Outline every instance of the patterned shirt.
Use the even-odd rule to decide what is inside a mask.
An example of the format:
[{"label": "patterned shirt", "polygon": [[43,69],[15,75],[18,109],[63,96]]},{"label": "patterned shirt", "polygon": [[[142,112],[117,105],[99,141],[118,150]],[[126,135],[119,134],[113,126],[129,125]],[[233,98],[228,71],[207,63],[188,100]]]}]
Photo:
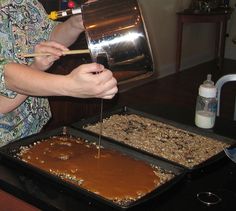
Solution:
[{"label": "patterned shirt", "polygon": [[[42,5],[36,0],[0,0],[0,95],[10,98],[13,98],[18,94],[10,90],[5,86],[4,75],[4,65],[11,62],[23,64],[29,64],[33,60],[20,58],[18,55],[22,52],[33,53],[33,47],[38,43],[47,40],[56,23],[48,19],[47,15]],[[39,132],[49,119],[51,116],[48,100],[42,97],[28,97],[27,100],[14,110],[6,114],[0,114],[0,147],[10,142],[27,136]],[[17,75],[17,69],[15,71]]]}]

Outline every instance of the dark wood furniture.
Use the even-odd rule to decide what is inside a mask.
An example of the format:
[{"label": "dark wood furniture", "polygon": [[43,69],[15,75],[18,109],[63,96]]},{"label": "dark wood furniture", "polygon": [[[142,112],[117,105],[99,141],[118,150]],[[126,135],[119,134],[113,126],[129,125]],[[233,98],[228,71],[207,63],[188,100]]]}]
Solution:
[{"label": "dark wood furniture", "polygon": [[6,211],[14,210],[23,211],[39,211],[41,210],[37,208],[30,204],[29,204],[22,200],[2,190],[0,190],[0,199],[1,197],[0,204],[1,210]]},{"label": "dark wood furniture", "polygon": [[181,65],[182,42],[183,32],[183,28],[184,24],[189,23],[215,23],[216,25],[215,49],[215,58],[219,58],[219,60],[218,65],[220,70],[222,69],[224,56],[225,52],[225,43],[227,26],[227,22],[229,19],[232,11],[226,11],[203,13],[202,12],[196,13],[189,11],[185,11],[181,12],[177,12],[177,37],[176,58],[176,72],[180,71]]}]

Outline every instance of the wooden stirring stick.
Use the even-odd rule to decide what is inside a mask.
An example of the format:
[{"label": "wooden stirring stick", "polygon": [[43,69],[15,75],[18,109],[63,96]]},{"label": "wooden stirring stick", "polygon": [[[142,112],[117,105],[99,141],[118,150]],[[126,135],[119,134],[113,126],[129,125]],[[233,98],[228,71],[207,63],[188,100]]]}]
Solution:
[{"label": "wooden stirring stick", "polygon": [[[82,49],[78,50],[75,50],[63,51],[63,55],[79,54],[83,54],[90,53],[89,49]],[[31,54],[21,54],[20,56],[24,58],[34,57],[41,56],[48,56],[52,54],[48,53],[33,53]]]}]

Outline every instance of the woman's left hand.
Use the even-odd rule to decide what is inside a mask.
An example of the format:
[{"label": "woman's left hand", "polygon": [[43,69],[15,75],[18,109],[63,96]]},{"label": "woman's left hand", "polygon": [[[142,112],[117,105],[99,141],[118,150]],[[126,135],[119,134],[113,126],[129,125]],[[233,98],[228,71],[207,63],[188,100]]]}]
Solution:
[{"label": "woman's left hand", "polygon": [[40,43],[35,46],[35,53],[48,53],[52,55],[42,56],[36,56],[34,61],[31,65],[32,67],[42,71],[44,71],[50,68],[56,60],[57,60],[63,55],[63,51],[67,51],[70,50],[63,45],[54,41],[46,41]]},{"label": "woman's left hand", "polygon": [[[81,14],[77,15],[73,15],[70,19],[72,20],[72,26],[80,30],[80,31],[84,31],[84,27],[83,23],[82,16]],[[87,1],[83,4],[87,4],[98,1],[96,0],[89,0]]]}]

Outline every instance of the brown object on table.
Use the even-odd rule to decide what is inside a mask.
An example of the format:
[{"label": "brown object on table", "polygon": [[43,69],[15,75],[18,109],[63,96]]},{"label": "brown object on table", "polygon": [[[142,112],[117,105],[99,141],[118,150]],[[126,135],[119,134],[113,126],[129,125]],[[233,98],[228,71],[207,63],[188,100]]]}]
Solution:
[{"label": "brown object on table", "polygon": [[227,26],[227,22],[230,18],[232,11],[209,12],[200,12],[196,13],[192,11],[185,11],[181,12],[177,12],[177,38],[176,59],[176,72],[180,71],[181,64],[182,42],[183,25],[186,23],[216,23],[216,28],[215,49],[215,58],[219,58],[219,69],[221,70],[223,66],[224,55],[225,49],[225,42]]},{"label": "brown object on table", "polygon": [[137,160],[118,151],[102,148],[100,158],[97,158],[97,148],[95,143],[92,143],[82,139],[68,136],[55,136],[43,140],[26,147],[21,147],[21,151],[18,155],[20,159],[42,170],[46,171],[74,184],[106,198],[118,204],[128,204],[144,196],[155,189],[159,186],[167,181],[174,176],[171,172],[164,175],[163,171],[158,171],[159,167],[153,166],[141,160]]},{"label": "brown object on table", "polygon": [[2,190],[0,190],[0,206],[1,211],[33,211],[37,211],[41,210],[37,208],[32,205],[29,204],[23,201],[18,198],[17,198]]}]

